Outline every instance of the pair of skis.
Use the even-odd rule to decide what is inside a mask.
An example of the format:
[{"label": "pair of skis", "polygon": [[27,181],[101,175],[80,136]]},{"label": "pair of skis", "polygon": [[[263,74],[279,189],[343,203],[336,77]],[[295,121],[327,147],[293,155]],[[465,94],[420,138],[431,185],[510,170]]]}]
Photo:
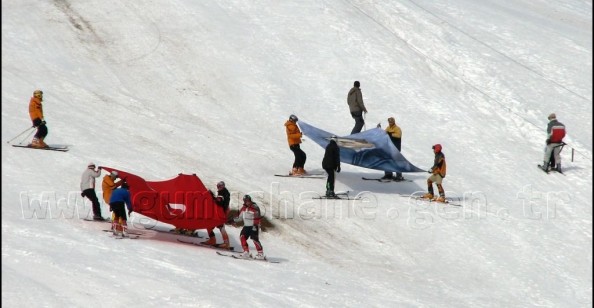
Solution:
[{"label": "pair of skis", "polygon": [[26,145],[16,144],[11,146],[16,147],[33,149],[44,150],[58,151],[62,152],[66,152],[69,150],[69,146],[67,145],[48,145],[48,147],[41,148],[35,147],[34,147],[30,144]]},{"label": "pair of skis", "polygon": [[312,199],[321,199],[340,200],[359,200],[362,198],[358,197],[349,197],[349,191],[345,191],[343,192],[334,193],[336,194],[333,196],[329,196],[321,195],[316,197],[312,197]]},{"label": "pair of skis", "polygon": [[548,167],[546,170],[543,166],[539,164],[537,165],[540,170],[548,174],[550,174],[551,171],[554,171],[559,173],[565,175],[563,172],[559,171],[556,169],[550,169],[549,171]]},{"label": "pair of skis", "polygon": [[217,251],[217,255],[222,256],[230,257],[235,259],[253,261],[258,261],[272,263],[281,263],[281,261],[276,259],[269,259],[265,257],[264,259],[258,259],[251,257],[243,257],[238,253],[228,253]]},{"label": "pair of skis", "polygon": [[363,180],[373,180],[384,183],[395,182],[412,182],[412,180],[406,179],[398,179],[398,180],[394,178],[390,179],[378,178],[370,178],[362,177]]},{"label": "pair of skis", "polygon": [[423,196],[411,195],[399,195],[402,197],[417,200],[431,203],[435,203],[446,204],[454,206],[462,206],[462,204],[458,203],[453,200],[449,198],[446,198],[445,201],[440,201],[439,202],[437,198],[430,198],[432,199],[421,197]]},{"label": "pair of skis", "polygon": [[327,177],[323,174],[319,173],[313,173],[311,174],[294,175],[286,174],[275,174],[275,176],[279,177],[283,177],[302,178],[311,178],[322,179]]},{"label": "pair of skis", "polygon": [[220,250],[229,251],[234,251],[234,247],[229,247],[227,248],[221,247],[218,245],[209,245],[199,242],[186,241],[179,239],[177,239],[177,241],[183,243],[197,246],[207,248]]}]

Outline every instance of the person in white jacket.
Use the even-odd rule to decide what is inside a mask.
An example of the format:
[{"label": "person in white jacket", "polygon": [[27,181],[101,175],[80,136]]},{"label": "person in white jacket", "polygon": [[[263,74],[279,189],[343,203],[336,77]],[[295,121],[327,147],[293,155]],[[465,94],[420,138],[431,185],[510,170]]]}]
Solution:
[{"label": "person in white jacket", "polygon": [[104,219],[101,214],[100,204],[97,196],[95,190],[95,179],[99,177],[101,173],[101,166],[96,170],[96,165],[92,162],[90,162],[87,167],[87,168],[83,173],[81,179],[80,188],[82,192],[81,195],[83,198],[86,197],[92,202],[93,215],[93,220],[103,221]]}]

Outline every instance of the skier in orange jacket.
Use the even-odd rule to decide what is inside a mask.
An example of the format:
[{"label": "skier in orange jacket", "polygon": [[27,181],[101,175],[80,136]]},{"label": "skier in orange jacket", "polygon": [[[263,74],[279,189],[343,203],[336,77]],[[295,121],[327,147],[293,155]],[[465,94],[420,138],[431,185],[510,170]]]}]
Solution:
[{"label": "skier in orange jacket", "polygon": [[35,90],[33,93],[33,97],[31,97],[29,107],[29,113],[34,127],[37,127],[37,131],[32,141],[31,146],[37,148],[44,148],[49,146],[44,142],[44,140],[48,133],[48,130],[44,119],[42,106],[43,96],[43,92],[40,90]]}]

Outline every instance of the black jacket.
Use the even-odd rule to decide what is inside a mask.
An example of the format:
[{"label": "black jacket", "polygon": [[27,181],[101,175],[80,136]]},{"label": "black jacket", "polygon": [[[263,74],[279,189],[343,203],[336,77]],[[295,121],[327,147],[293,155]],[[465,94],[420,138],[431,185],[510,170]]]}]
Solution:
[{"label": "black jacket", "polygon": [[213,196],[217,205],[223,208],[226,213],[229,208],[230,200],[230,195],[229,191],[225,188],[224,188],[218,192],[216,197]]},{"label": "black jacket", "polygon": [[326,147],[325,152],[322,163],[322,168],[325,169],[329,169],[336,170],[340,165],[340,152],[339,148],[337,144],[334,140],[330,140],[329,144]]}]

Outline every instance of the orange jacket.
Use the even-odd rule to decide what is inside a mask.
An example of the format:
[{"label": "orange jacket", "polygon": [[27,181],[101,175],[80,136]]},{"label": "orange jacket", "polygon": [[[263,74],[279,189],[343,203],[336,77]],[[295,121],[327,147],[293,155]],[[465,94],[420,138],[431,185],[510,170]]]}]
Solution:
[{"label": "orange jacket", "polygon": [[114,181],[109,174],[105,176],[104,177],[102,183],[103,198],[105,202],[105,203],[109,205],[110,200],[113,190],[122,184],[122,182],[120,181],[116,183]]},{"label": "orange jacket", "polygon": [[29,106],[29,113],[32,121],[38,118],[40,119],[44,119],[41,99],[35,97],[31,97],[30,103]]},{"label": "orange jacket", "polygon": [[301,140],[302,134],[299,128],[296,123],[290,120],[286,120],[288,121],[284,124],[286,128],[287,137],[289,145],[290,146],[301,143]]}]

